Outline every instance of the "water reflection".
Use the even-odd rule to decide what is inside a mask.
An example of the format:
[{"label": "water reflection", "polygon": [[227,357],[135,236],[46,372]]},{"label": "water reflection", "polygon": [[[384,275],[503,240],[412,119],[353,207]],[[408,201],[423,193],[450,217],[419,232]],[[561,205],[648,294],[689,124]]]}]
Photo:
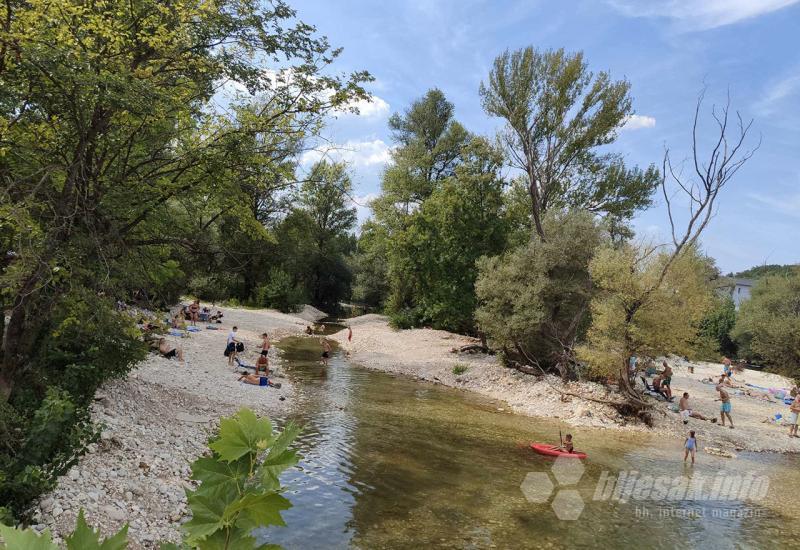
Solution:
[{"label": "water reflection", "polygon": [[[684,466],[680,443],[633,433],[573,430],[577,445],[591,453],[578,482],[558,485],[553,490],[576,490],[585,504],[578,521],[560,521],[548,502],[533,505],[524,498],[519,486],[528,472],[545,472],[554,483],[552,460],[532,453],[526,442],[558,440],[558,423],[531,419],[501,412],[497,403],[458,391],[350,366],[338,351],[326,370],[320,363],[318,338],[296,338],[282,342],[287,374],[303,388],[302,414],[296,419],[307,426],[299,441],[304,458],[298,470],[288,472],[283,479],[294,507],[284,515],[289,528],[264,530],[267,540],[291,548],[405,548],[426,546],[452,548],[620,547],[628,544],[637,548],[714,547],[768,547],[779,544],[793,546],[799,533],[791,495],[800,480],[795,457],[750,454],[731,460],[700,454],[695,468]],[[598,482],[625,471],[654,476],[714,478],[721,471],[736,475],[769,473],[771,486],[766,499],[754,504],[736,500],[720,502],[675,501],[671,502],[594,500]],[[725,517],[725,510],[751,509],[758,517]]]}]

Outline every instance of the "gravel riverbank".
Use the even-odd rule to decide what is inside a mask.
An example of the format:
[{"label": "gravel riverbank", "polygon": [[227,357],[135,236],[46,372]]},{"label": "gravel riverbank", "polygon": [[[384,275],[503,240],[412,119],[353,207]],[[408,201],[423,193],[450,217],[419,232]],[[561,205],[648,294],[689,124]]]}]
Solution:
[{"label": "gravel riverbank", "polygon": [[[187,509],[184,488],[191,487],[189,464],[207,450],[207,439],[217,428],[220,417],[229,415],[246,406],[263,415],[284,416],[295,404],[297,393],[290,383],[279,375],[280,389],[241,384],[222,354],[230,326],[237,325],[247,347],[241,359],[253,365],[260,350],[260,334],[266,330],[273,340],[302,332],[308,322],[300,318],[271,311],[224,308],[224,323],[216,330],[203,329],[185,338],[169,337],[170,341],[184,349],[185,364],[152,354],[125,379],[110,382],[97,394],[92,412],[93,420],[103,426],[101,438],[68,474],[59,479],[58,488],[41,498],[36,513],[37,529],[49,528],[59,540],[73,530],[78,512],[83,508],[88,523],[110,534],[129,522],[130,548],[157,548],[160,541],[179,541],[179,526],[186,518]],[[281,370],[274,347],[270,352],[270,365]]]},{"label": "gravel riverbank", "polygon": [[[778,400],[769,401],[760,396],[769,393],[743,385],[747,383],[768,388],[790,388],[791,381],[778,375],[748,370],[734,378],[754,395],[743,395],[730,388],[735,429],[694,419],[687,426],[682,423],[679,415],[671,410],[667,403],[654,401],[656,410],[654,428],[626,421],[611,406],[562,394],[566,392],[602,399],[608,397],[608,390],[600,384],[584,382],[564,383],[556,376],[536,377],[502,367],[495,357],[481,354],[452,353],[452,349],[478,342],[473,339],[443,331],[428,329],[395,330],[389,327],[387,317],[371,314],[347,320],[353,331],[352,341],[347,341],[347,329],[332,336],[345,351],[349,352],[353,361],[365,367],[400,374],[471,391],[506,402],[513,411],[521,414],[558,419],[577,427],[653,431],[683,442],[689,429],[694,429],[705,446],[716,446],[732,450],[766,451],[800,453],[800,439],[788,437],[786,427],[763,421],[777,414],[787,415],[789,406]],[[674,370],[672,385],[676,403],[684,391],[689,392],[692,409],[710,418],[717,417],[719,413],[718,395],[713,384],[703,383],[704,378],[718,377],[722,370],[722,364],[706,363],[692,363],[670,360]],[[453,372],[456,365],[466,369],[460,375]]]}]

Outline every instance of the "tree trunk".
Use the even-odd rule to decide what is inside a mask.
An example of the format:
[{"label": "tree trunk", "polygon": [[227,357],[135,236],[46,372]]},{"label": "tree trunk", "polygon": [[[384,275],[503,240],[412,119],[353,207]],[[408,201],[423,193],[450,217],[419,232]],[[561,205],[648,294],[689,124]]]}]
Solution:
[{"label": "tree trunk", "polygon": [[44,275],[42,266],[28,276],[18,292],[12,306],[9,321],[5,329],[2,364],[0,366],[0,397],[6,402],[13,388],[15,374],[19,367],[24,364],[30,354],[29,345],[25,338],[28,310],[36,295],[37,289]]}]

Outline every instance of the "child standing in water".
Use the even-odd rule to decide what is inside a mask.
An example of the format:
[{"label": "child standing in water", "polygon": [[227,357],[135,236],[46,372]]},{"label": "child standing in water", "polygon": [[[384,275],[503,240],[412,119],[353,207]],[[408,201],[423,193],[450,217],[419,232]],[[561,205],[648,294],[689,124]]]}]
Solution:
[{"label": "child standing in water", "polygon": [[697,446],[697,443],[695,435],[695,431],[690,431],[688,437],[685,442],[685,448],[684,463],[686,460],[691,452],[691,463],[694,465]]},{"label": "child standing in water", "polygon": [[322,338],[321,341],[323,351],[321,355],[323,365],[326,366],[328,365],[328,361],[330,357],[331,349],[330,343],[324,338]]}]

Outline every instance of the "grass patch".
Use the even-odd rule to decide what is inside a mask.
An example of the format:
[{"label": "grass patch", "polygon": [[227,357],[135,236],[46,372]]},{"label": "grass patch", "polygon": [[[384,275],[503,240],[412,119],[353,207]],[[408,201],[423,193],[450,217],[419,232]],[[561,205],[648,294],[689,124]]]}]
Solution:
[{"label": "grass patch", "polygon": [[467,371],[469,367],[466,365],[459,363],[454,366],[452,370],[453,374],[457,375],[461,375]]}]

